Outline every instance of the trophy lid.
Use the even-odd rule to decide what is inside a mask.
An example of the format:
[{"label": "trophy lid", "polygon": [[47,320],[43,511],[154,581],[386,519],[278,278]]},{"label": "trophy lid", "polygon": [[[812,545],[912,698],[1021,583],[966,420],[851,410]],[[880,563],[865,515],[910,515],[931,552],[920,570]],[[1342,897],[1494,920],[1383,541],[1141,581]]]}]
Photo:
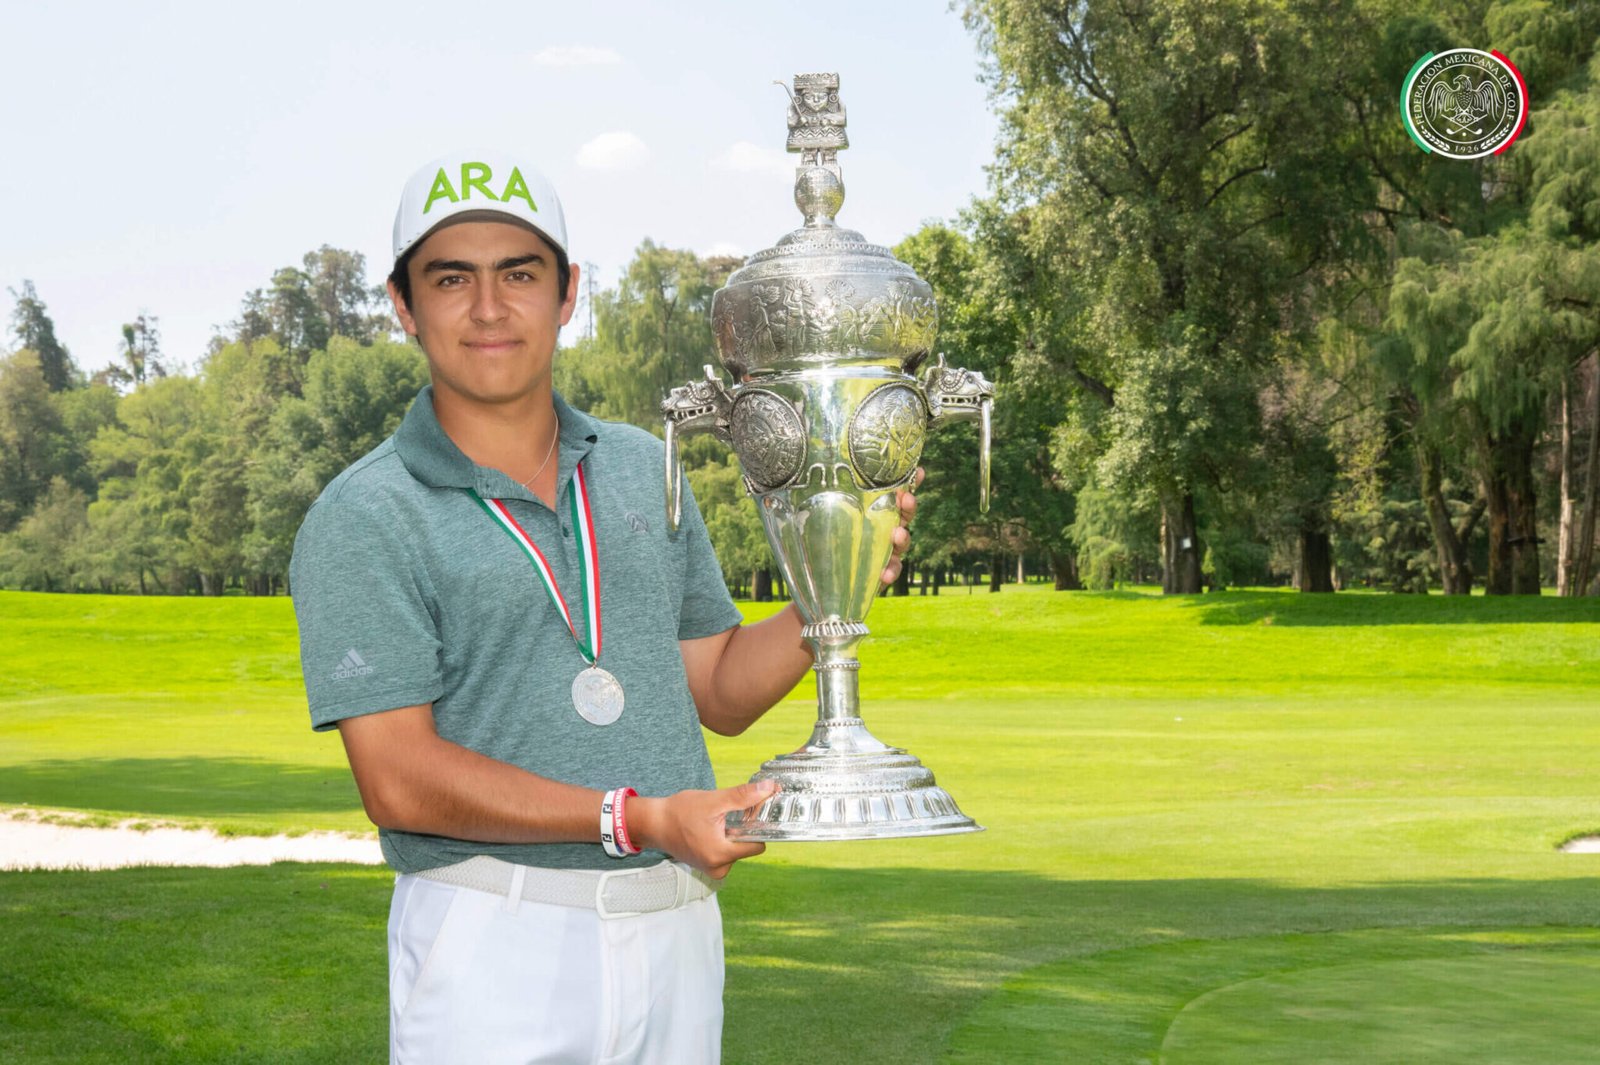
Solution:
[{"label": "trophy lid", "polygon": [[800,153],[793,195],[805,223],[770,247],[751,256],[712,297],[712,324],[721,361],[736,379],[821,366],[875,366],[903,372],[912,372],[926,357],[936,336],[937,314],[931,287],[883,246],[870,243],[858,232],[840,227],[835,220],[845,198],[837,152],[848,146],[845,109],[839,100],[837,73],[796,74],[788,112],[788,151]]}]

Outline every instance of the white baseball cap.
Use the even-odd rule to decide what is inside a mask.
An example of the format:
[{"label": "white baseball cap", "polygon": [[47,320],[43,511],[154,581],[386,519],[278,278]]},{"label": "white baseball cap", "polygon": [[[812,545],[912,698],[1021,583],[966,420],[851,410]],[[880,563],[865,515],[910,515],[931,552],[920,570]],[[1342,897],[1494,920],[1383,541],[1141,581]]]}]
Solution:
[{"label": "white baseball cap", "polygon": [[522,157],[500,152],[460,152],[440,157],[418,170],[406,184],[395,219],[393,237],[395,260],[450,218],[470,212],[500,215],[534,230],[562,253],[567,254],[567,235],[561,203],[550,181]]}]

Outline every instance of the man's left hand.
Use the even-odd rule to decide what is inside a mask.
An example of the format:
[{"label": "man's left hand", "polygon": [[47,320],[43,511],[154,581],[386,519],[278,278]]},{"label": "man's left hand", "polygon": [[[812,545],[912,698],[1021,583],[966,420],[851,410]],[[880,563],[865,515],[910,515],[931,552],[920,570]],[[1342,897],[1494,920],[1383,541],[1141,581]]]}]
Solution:
[{"label": "man's left hand", "polygon": [[[900,513],[900,526],[894,531],[892,555],[881,576],[882,585],[887,586],[892,584],[900,577],[903,556],[908,549],[910,541],[909,525],[914,516],[916,508],[916,500],[912,490],[902,490],[897,493],[897,501]],[[925,477],[925,470],[919,466],[913,474],[912,489],[919,487]]]}]

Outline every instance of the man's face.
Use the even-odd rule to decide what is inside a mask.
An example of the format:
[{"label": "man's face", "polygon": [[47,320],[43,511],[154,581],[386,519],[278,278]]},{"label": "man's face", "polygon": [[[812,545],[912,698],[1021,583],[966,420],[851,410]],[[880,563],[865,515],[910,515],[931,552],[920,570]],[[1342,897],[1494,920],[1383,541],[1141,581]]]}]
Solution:
[{"label": "man's face", "polygon": [[570,320],[576,299],[578,272],[574,265],[566,299],[561,298],[555,250],[537,234],[512,223],[473,221],[447,226],[430,235],[417,249],[410,262],[411,304],[406,308],[391,284],[390,294],[405,332],[417,338],[427,356],[436,392],[444,389],[471,402],[489,404],[513,402],[547,386],[559,328]]},{"label": "man's face", "polygon": [[820,111],[826,106],[828,99],[827,92],[820,90],[803,90],[801,95],[804,103],[811,111]]}]

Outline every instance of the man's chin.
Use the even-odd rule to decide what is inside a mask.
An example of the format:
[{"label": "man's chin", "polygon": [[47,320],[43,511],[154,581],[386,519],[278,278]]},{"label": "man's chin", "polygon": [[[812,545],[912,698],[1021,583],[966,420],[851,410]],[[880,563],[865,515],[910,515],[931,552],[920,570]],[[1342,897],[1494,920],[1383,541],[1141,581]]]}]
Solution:
[{"label": "man's chin", "polygon": [[443,387],[464,401],[478,406],[509,406],[525,402],[548,390],[546,382],[519,382],[514,384],[497,382],[442,382],[435,380],[436,393]]}]

